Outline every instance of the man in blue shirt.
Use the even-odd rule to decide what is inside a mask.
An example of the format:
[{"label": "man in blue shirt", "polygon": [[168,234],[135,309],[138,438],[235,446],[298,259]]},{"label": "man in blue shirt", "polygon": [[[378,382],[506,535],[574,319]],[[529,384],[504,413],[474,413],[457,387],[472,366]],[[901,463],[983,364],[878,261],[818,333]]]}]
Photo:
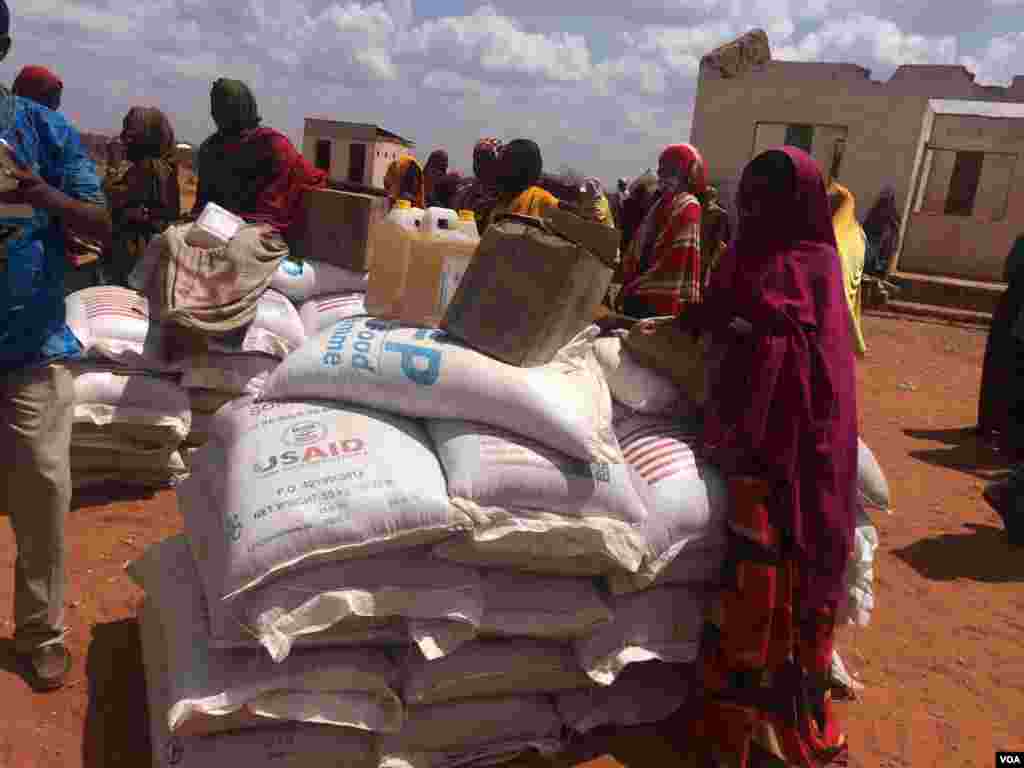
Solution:
[{"label": "man in blue shirt", "polygon": [[[0,194],[0,504],[4,504],[14,531],[18,554],[15,566],[15,649],[25,663],[28,680],[40,691],[62,687],[72,662],[64,642],[64,523],[72,497],[69,458],[74,386],[66,362],[80,355],[81,345],[66,325],[64,299],[65,231],[70,229],[101,242],[110,242],[110,225],[97,172],[76,131],[61,114],[0,88],[0,135],[10,147],[18,166],[0,176],[10,190]],[[11,47],[9,7],[0,0],[0,60],[6,57]]]}]

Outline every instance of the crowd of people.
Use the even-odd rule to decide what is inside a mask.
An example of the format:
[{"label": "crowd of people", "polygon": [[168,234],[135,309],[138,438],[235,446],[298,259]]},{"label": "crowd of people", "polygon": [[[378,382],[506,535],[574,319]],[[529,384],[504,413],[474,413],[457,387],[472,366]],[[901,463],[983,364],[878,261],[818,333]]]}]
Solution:
[{"label": "crowd of people", "polygon": [[[759,758],[797,767],[838,763],[848,749],[830,704],[828,675],[844,571],[853,536],[857,438],[856,356],[865,350],[855,289],[864,270],[884,274],[891,260],[900,223],[893,190],[886,188],[861,225],[853,217],[853,200],[833,171],[827,179],[807,153],[789,146],[756,156],[743,171],[732,217],[721,204],[699,149],[685,143],[664,148],[656,168],[606,194],[597,179],[546,176],[539,146],[532,140],[483,138],[473,148],[473,176],[451,172],[446,151],[434,151],[422,167],[410,154],[392,163],[384,184],[390,199],[473,211],[482,234],[503,215],[541,216],[559,205],[622,232],[621,262],[613,318],[672,317],[686,334],[711,340],[721,361],[706,404],[700,453],[725,471],[731,491],[727,568],[704,634],[700,662],[703,695],[689,720],[688,744],[704,753],[708,765],[754,766]],[[43,67],[26,67],[2,101],[11,106],[12,124],[1,126],[14,139],[16,190],[0,193],[0,202],[33,205],[34,217],[1,227],[6,241],[0,295],[6,320],[0,332],[0,453],[5,464],[4,499],[16,536],[15,643],[31,682],[41,690],[61,687],[72,664],[64,639],[64,521],[70,502],[71,362],[83,349],[65,324],[63,283],[67,248],[76,238],[100,244],[109,281],[125,285],[156,237],[173,251],[176,228],[212,201],[243,217],[250,229],[229,254],[234,285],[211,292],[221,303],[204,311],[173,306],[173,290],[163,292],[166,316],[187,330],[233,336],[251,321],[255,300],[288,250],[288,237],[302,215],[301,192],[328,184],[326,174],[309,163],[283,134],[263,125],[255,98],[245,82],[220,78],[211,89],[211,114],[217,130],[197,151],[198,194],[192,211],[181,211],[174,131],[159,109],[133,107],[124,118],[121,137],[127,157],[100,179],[73,125],[59,111],[63,83]],[[1024,239],[1018,241],[1007,292],[994,323],[986,364],[980,425],[1019,450],[1020,386],[996,372],[1019,368],[1021,288],[1024,284]],[[0,55],[10,48],[8,7],[0,0]]]}]

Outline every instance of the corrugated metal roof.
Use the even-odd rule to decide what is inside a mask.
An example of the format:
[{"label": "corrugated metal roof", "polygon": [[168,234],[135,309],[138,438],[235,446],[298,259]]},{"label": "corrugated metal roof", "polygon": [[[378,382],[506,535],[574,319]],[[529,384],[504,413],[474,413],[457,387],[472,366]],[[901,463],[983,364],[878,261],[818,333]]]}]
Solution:
[{"label": "corrugated metal roof", "polygon": [[1015,119],[1024,119],[1024,103],[1018,102],[1001,102],[970,100],[938,99],[931,99],[928,103],[931,110],[937,114],[974,116]]}]

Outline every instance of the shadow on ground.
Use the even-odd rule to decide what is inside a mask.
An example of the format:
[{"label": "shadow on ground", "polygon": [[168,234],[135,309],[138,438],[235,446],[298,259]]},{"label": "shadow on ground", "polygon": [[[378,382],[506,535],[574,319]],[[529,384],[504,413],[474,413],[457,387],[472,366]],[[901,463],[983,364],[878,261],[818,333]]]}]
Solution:
[{"label": "shadow on ground", "polygon": [[1001,583],[1024,582],[1024,548],[1011,546],[1005,530],[992,526],[970,523],[965,525],[970,533],[951,533],[920,540],[892,553],[917,571],[922,577],[936,581],[951,581],[962,578],[987,583]]},{"label": "shadow on ground", "polygon": [[941,430],[925,430],[905,429],[904,434],[915,440],[944,443],[948,447],[910,451],[909,456],[927,463],[956,470],[984,480],[995,479],[1008,469],[1012,462],[977,434],[974,428],[961,428]]},{"label": "shadow on ground", "polygon": [[86,768],[108,768],[149,764],[150,751],[146,691],[138,624],[135,618],[96,625],[93,629],[86,664],[89,692],[89,702],[85,721],[82,746],[82,765]]},{"label": "shadow on ground", "polygon": [[0,639],[0,673],[12,675],[25,680],[25,669],[15,653],[15,647],[13,639],[8,638]]},{"label": "shadow on ground", "polygon": [[73,511],[91,507],[104,506],[117,502],[134,501],[148,501],[154,498],[159,490],[119,484],[109,484],[74,492],[70,508]]}]

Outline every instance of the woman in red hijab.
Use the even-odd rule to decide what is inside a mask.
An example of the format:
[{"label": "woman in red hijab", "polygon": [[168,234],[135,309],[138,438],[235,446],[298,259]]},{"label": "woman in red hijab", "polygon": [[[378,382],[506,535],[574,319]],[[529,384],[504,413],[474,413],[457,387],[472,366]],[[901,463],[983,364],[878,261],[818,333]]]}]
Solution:
[{"label": "woman in red hijab", "polygon": [[14,94],[31,100],[54,111],[59,110],[62,94],[63,84],[60,78],[48,69],[37,65],[24,67],[15,80],[12,89]]},{"label": "woman in red hijab", "polygon": [[740,224],[738,236],[712,274],[707,303],[679,320],[689,331],[709,331],[726,349],[706,410],[701,454],[722,470],[730,483],[729,548],[721,591],[709,616],[700,657],[704,696],[693,736],[708,765],[748,766],[770,756],[783,765],[811,768],[843,763],[847,747],[836,720],[828,693],[836,610],[844,591],[844,573],[853,542],[857,452],[857,418],[855,365],[842,278],[824,182],[812,158],[796,148],[789,147],[760,154],[743,172],[738,197]]},{"label": "woman in red hijab", "polygon": [[678,315],[686,306],[700,302],[702,297],[702,274],[700,236],[702,198],[706,190],[704,163],[699,151],[688,143],[666,147],[659,160],[658,177],[659,197],[647,213],[623,258],[623,286],[616,300],[616,306],[622,313],[635,318]]}]

